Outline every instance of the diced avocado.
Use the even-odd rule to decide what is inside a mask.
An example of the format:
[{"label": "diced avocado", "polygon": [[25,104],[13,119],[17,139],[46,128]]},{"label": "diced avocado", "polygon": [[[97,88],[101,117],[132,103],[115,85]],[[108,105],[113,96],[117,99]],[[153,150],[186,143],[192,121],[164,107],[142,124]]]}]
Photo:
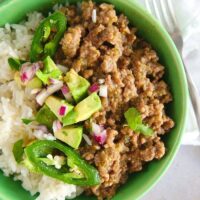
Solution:
[{"label": "diced avocado", "polygon": [[61,122],[62,120],[62,119],[64,116],[59,115],[59,110],[61,106],[65,106],[67,107],[65,117],[71,110],[72,112],[72,110],[74,106],[68,103],[66,103],[68,102],[64,100],[57,97],[51,96],[50,96],[46,99],[45,103],[49,108],[57,117]]},{"label": "diced avocado", "polygon": [[75,124],[76,122],[77,114],[78,116],[77,112],[74,111],[74,109],[71,111],[64,117],[62,119],[63,126],[72,125],[70,124]]},{"label": "diced avocado", "polygon": [[83,127],[81,126],[66,126],[54,133],[55,137],[63,142],[64,142],[70,146],[76,149],[78,148],[80,144],[82,139]]},{"label": "diced avocado", "polygon": [[52,129],[53,122],[57,119],[57,118],[53,112],[51,111],[47,105],[44,105],[38,112],[36,115],[36,121],[41,124],[46,125],[48,129]]},{"label": "diced avocado", "polygon": [[62,118],[62,122],[64,126],[65,126],[77,123],[78,122],[83,121],[89,118],[90,116],[101,108],[101,101],[99,97],[96,93],[92,93],[92,94],[82,101],[76,105],[72,111],[68,113],[65,117]]},{"label": "diced avocado", "polygon": [[18,72],[21,68],[23,63],[27,62],[26,61],[18,59],[18,58],[11,57],[9,58],[8,59],[8,63],[10,67],[12,70],[17,70]]},{"label": "diced avocado", "polygon": [[49,78],[56,79],[60,79],[62,74],[62,73],[51,58],[52,57],[48,56],[44,59],[43,64],[44,62],[44,67],[43,71],[39,70],[36,72],[36,76],[45,84],[48,84],[49,82]]},{"label": "diced avocado", "polygon": [[78,122],[86,120],[93,114],[99,110],[101,109],[102,105],[101,106],[101,101],[98,95],[96,94],[98,93],[92,93],[92,94],[83,100],[75,106],[74,111],[77,112],[76,122]]},{"label": "diced avocado", "polygon": [[26,87],[32,89],[38,88],[42,88],[42,82],[39,78],[35,77],[28,82]]},{"label": "diced avocado", "polygon": [[46,74],[51,73],[53,71],[58,69],[56,65],[53,60],[52,60],[50,56],[48,56],[44,59],[43,64],[44,62],[44,68],[43,72]]},{"label": "diced avocado", "polygon": [[59,78],[61,74],[59,70],[55,70],[48,74],[43,73],[41,70],[39,70],[36,72],[36,76],[45,84],[49,84],[50,83],[49,80],[50,78],[55,79],[59,79]]},{"label": "diced avocado", "polygon": [[66,73],[66,75],[64,79],[69,88],[71,93],[72,93],[72,95],[76,102],[78,102],[82,100],[82,99],[86,97],[88,88],[89,88],[90,84],[86,79],[80,76],[72,69],[70,71]]}]

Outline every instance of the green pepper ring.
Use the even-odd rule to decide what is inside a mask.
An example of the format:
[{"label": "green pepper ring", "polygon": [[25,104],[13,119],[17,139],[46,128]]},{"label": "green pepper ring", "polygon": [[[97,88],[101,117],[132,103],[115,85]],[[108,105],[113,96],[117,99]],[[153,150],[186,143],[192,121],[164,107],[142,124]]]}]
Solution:
[{"label": "green pepper ring", "polygon": [[[43,59],[47,56],[49,55],[49,56],[53,57],[57,49],[59,42],[63,35],[66,29],[67,21],[66,16],[62,13],[58,11],[56,12],[44,19],[39,25],[35,32],[31,47],[30,54],[30,58],[31,62],[34,62]],[[50,41],[46,43],[45,43],[49,37],[50,35],[51,29],[54,27],[56,27],[56,33],[53,39]]]},{"label": "green pepper ring", "polygon": [[[92,186],[100,184],[100,180],[98,172],[94,167],[89,164],[79,156],[79,154],[69,147],[57,141],[41,140],[39,140],[34,142],[30,145],[25,148],[25,154],[35,169],[34,171],[41,173],[54,178],[62,181],[66,183],[73,184],[81,186]],[[55,149],[57,149],[62,152],[68,157],[69,157],[71,162],[78,167],[80,171],[84,174],[84,178],[82,178],[78,179],[73,177],[73,173],[64,173],[60,170],[54,167],[46,165],[40,158],[45,157]]]}]

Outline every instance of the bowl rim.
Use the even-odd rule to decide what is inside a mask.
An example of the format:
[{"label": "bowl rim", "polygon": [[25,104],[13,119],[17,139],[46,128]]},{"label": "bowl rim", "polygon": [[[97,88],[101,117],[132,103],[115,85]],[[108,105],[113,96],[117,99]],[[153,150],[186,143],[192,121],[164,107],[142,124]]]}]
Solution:
[{"label": "bowl rim", "polygon": [[[166,160],[164,165],[160,168],[157,176],[153,176],[148,185],[144,186],[143,192],[144,190],[144,192],[137,196],[139,200],[141,198],[152,189],[164,175],[171,165],[180,147],[182,135],[184,134],[184,130],[185,126],[186,118],[188,111],[187,107],[188,103],[189,96],[187,86],[186,76],[184,70],[183,64],[181,58],[175,45],[171,38],[167,32],[153,16],[148,13],[145,9],[140,6],[136,0],[102,0],[105,2],[113,4],[114,1],[119,2],[121,2],[132,9],[136,10],[137,9],[141,16],[153,26],[157,29],[158,34],[159,34],[164,38],[166,43],[173,53],[173,59],[178,67],[177,70],[179,74],[182,78],[182,87],[181,85],[182,93],[184,98],[182,103],[185,108],[182,112],[182,116],[179,121],[180,125],[178,130],[175,132],[177,132],[177,136],[175,142],[174,140],[173,146]],[[6,7],[10,5],[9,4],[13,2],[13,0],[4,0],[0,2],[0,7],[4,6],[6,10]],[[27,3],[29,1],[24,1],[24,3]],[[131,200],[130,196],[127,200]],[[18,0],[16,0],[17,3]]]}]

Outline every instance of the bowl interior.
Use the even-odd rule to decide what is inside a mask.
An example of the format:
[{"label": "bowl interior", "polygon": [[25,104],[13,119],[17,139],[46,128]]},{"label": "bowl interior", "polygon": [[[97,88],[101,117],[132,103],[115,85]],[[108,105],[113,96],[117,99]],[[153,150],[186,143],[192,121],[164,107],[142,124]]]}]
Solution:
[{"label": "bowl interior", "polygon": [[[128,182],[123,186],[119,190],[113,199],[116,200],[131,200],[140,198],[143,195],[157,182],[167,169],[171,163],[179,147],[184,127],[187,111],[187,102],[188,96],[186,80],[181,60],[173,43],[166,31],[159,25],[160,24],[141,8],[132,0],[97,0],[97,2],[106,2],[114,4],[118,11],[123,12],[129,19],[131,23],[138,28],[138,34],[151,44],[158,53],[160,58],[160,62],[166,67],[165,80],[169,85],[174,98],[172,103],[168,106],[167,111],[174,120],[176,124],[175,128],[168,134],[164,138],[167,149],[167,153],[163,159],[159,161],[154,161],[147,165],[143,171],[130,176]],[[13,0],[3,0],[0,4],[0,26],[2,26],[6,23],[14,23],[25,17],[26,13],[35,10],[48,10],[55,2],[66,2],[63,0],[31,0],[27,1],[19,0],[11,1]],[[20,200],[24,199],[28,200],[35,199],[21,187],[20,182],[14,182],[12,178],[4,177],[0,171],[0,199],[5,199]],[[76,199],[79,200],[89,199],[83,195]],[[70,0],[70,3],[74,3],[78,0]],[[90,199],[96,199],[91,197]]]}]

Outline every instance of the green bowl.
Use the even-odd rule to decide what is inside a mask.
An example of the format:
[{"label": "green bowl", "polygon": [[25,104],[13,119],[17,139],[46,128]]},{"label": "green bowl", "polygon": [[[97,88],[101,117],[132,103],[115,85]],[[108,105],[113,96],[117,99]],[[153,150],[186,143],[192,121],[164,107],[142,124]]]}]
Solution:
[{"label": "green bowl", "polygon": [[[142,172],[136,173],[130,176],[128,182],[119,189],[117,193],[113,198],[113,200],[135,200],[140,198],[156,184],[166,171],[172,162],[179,148],[186,120],[188,95],[186,79],[182,63],[176,48],[169,35],[158,22],[141,8],[132,0],[107,0],[105,1],[115,5],[118,11],[123,12],[129,19],[132,24],[138,28],[138,34],[149,42],[158,53],[160,58],[160,62],[166,67],[165,79],[171,89],[174,98],[172,103],[168,106],[167,111],[174,120],[176,124],[175,128],[163,138],[165,142],[167,149],[166,155],[159,161],[154,161],[148,164]],[[26,13],[35,10],[48,10],[52,5],[59,1],[43,0],[4,0],[0,2],[0,26],[2,26],[6,23],[15,23],[25,17]],[[4,177],[2,173],[0,173],[0,200],[30,200],[36,198],[31,196],[29,193],[22,188],[20,182],[14,182],[12,178]],[[95,199],[95,198],[82,195],[76,199],[78,200]],[[70,3],[77,2],[76,0],[70,0]],[[104,1],[98,0],[99,3]],[[64,2],[64,0],[58,2]]]}]

